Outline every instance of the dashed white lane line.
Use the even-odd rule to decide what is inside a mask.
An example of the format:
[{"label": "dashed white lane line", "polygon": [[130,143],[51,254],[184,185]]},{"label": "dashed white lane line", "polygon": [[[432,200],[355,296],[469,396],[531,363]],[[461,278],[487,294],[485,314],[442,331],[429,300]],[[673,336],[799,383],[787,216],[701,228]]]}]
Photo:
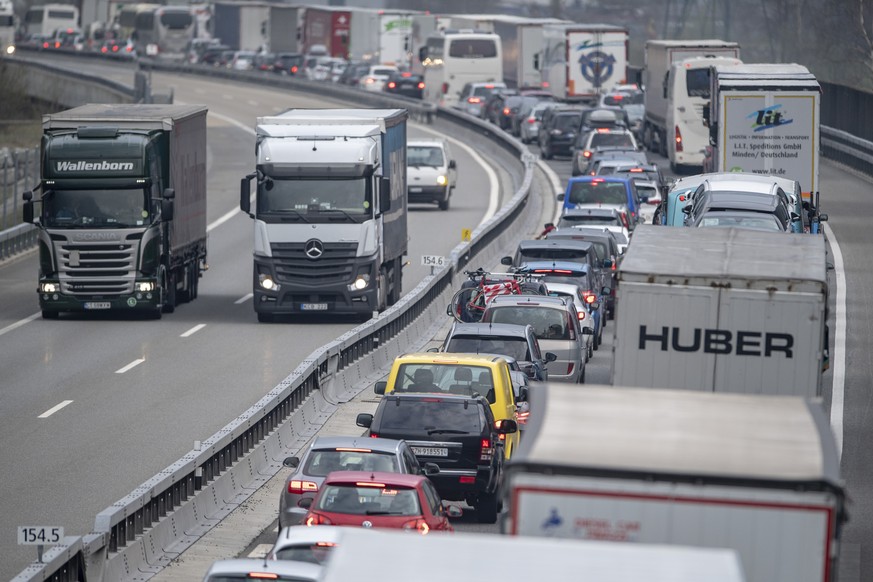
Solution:
[{"label": "dashed white lane line", "polygon": [[253,298],[253,293],[248,293],[237,300],[233,303],[238,305],[244,303],[249,300]]},{"label": "dashed white lane line", "polygon": [[266,557],[269,553],[274,545],[270,544],[259,544],[248,554],[248,558],[260,559]]},{"label": "dashed white lane line", "polygon": [[193,327],[180,335],[180,337],[185,338],[189,337],[202,329],[206,327],[207,324],[198,324]]},{"label": "dashed white lane line", "polygon": [[835,315],[834,348],[831,359],[833,370],[833,382],[830,421],[836,442],[838,454],[841,458],[844,435],[844,405],[847,327],[846,310],[847,285],[843,258],[840,247],[834,233],[829,224],[824,223],[824,231],[833,253],[837,292],[835,300]]},{"label": "dashed white lane line", "polygon": [[64,400],[57,405],[51,408],[38,416],[38,418],[47,418],[70,404],[74,401],[72,400]]},{"label": "dashed white lane line", "polygon": [[40,317],[42,312],[38,312],[27,317],[0,329],[0,336],[1,336],[22,326]]},{"label": "dashed white lane line", "polygon": [[142,359],[137,359],[133,361],[127,365],[115,371],[116,374],[121,374],[125,373],[135,367],[144,362],[146,360],[141,358]]}]

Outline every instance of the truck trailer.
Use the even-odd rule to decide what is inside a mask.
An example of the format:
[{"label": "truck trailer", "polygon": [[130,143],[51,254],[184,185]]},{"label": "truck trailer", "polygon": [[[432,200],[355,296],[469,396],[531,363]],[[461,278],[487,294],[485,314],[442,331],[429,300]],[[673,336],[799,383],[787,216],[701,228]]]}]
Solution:
[{"label": "truck trailer", "polygon": [[711,154],[704,166],[705,171],[722,172],[734,171],[770,174],[800,181],[804,200],[818,208],[821,86],[805,66],[794,64],[745,64],[737,66],[713,66],[711,77],[711,100],[707,118],[710,134]]},{"label": "truck trailer", "polygon": [[[270,8],[268,4],[261,2],[229,1],[223,1],[213,4],[213,15],[212,32],[214,37],[220,39],[221,43],[228,46],[233,50],[250,51],[257,51],[267,44],[267,24],[269,20]],[[285,33],[293,36],[295,30],[290,30]]]},{"label": "truck trailer", "polygon": [[351,16],[350,9],[346,7],[319,6],[317,7],[307,6],[304,11],[303,18],[302,34],[304,54],[325,51],[326,56],[347,59],[349,55]]},{"label": "truck trailer", "polygon": [[302,43],[300,43],[302,14],[306,8],[292,5],[280,4],[270,4],[267,22],[268,41],[269,53],[302,53]]},{"label": "truck trailer", "polygon": [[545,24],[543,28],[543,57],[537,64],[540,71],[542,87],[549,90],[555,98],[564,101],[592,101],[599,95],[618,85],[626,83],[628,60],[628,33],[627,28],[604,24]]},{"label": "truck trailer", "polygon": [[733,228],[667,228],[645,224],[637,227],[617,272],[616,319],[612,383],[623,386],[820,397],[822,371],[826,367],[828,286],[825,242],[821,237]]},{"label": "truck trailer", "polygon": [[[669,159],[672,166],[701,166],[703,162],[703,151],[708,143],[708,135],[702,119],[702,107],[709,101],[710,65],[740,64],[740,47],[738,43],[714,39],[697,40],[647,40],[645,48],[645,62],[643,77],[645,88],[645,115],[642,134],[644,144],[649,150],[660,153]],[[685,59],[705,57],[713,60],[702,63],[691,61],[680,67],[672,68]]]},{"label": "truck trailer", "polygon": [[104,311],[143,312],[157,318],[174,311],[178,301],[192,301],[197,295],[200,275],[206,267],[206,121],[207,107],[194,105],[110,104],[90,104],[43,116],[40,185],[25,194],[24,217],[39,228],[39,268],[38,295],[43,318],[53,319],[68,311]]},{"label": "truck trailer", "polygon": [[366,61],[376,64],[389,64],[407,68],[410,61],[412,31],[413,27],[412,12],[408,11],[366,9],[362,8],[349,8],[351,21],[348,59]]},{"label": "truck trailer", "polygon": [[583,389],[555,382],[530,387],[530,419],[519,449],[506,466],[503,505],[509,508],[500,526],[503,534],[634,544],[667,544],[736,550],[749,582],[829,582],[834,580],[842,527],[847,518],[846,497],[835,441],[820,401],[798,397],[708,393],[697,391],[590,385]]},{"label": "truck trailer", "polygon": [[[323,314],[349,314],[368,317],[399,301],[401,292],[403,256],[407,253],[406,110],[350,109],[291,109],[279,115],[257,118],[255,171],[241,180],[240,208],[254,219],[254,308],[260,322],[271,321],[278,315]],[[256,179],[254,210],[251,204],[251,180]]]}]

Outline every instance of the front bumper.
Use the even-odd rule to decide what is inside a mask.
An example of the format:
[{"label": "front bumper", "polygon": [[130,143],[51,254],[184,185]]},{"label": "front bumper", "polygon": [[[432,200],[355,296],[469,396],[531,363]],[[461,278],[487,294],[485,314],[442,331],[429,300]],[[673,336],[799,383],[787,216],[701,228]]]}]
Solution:
[{"label": "front bumper", "polygon": [[[492,472],[489,466],[481,466],[475,469],[452,469],[440,467],[440,473],[429,477],[442,498],[454,501],[461,500],[484,493],[495,491],[497,484],[493,477],[496,473]],[[473,477],[473,482],[461,483],[462,479],[468,480]]]},{"label": "front bumper", "polygon": [[[133,292],[116,295],[74,295],[58,291],[51,293],[38,291],[39,304],[41,311],[52,312],[100,312],[113,311],[142,312],[153,312],[162,306],[161,290],[156,287],[153,291],[145,292]],[[59,284],[56,280],[42,279],[39,283],[53,282]]]},{"label": "front bumper", "polygon": [[424,202],[439,202],[448,200],[449,194],[447,186],[423,186],[411,185],[407,187],[408,197],[408,201],[413,203]]}]

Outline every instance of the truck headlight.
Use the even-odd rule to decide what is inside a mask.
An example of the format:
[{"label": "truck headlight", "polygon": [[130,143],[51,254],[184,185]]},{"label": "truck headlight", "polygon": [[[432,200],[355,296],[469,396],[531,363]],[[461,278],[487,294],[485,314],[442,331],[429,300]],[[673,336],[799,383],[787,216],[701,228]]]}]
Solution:
[{"label": "truck headlight", "polygon": [[135,284],[135,291],[140,292],[152,292],[155,288],[155,283],[151,281],[136,281]]},{"label": "truck headlight", "polygon": [[277,290],[278,286],[273,280],[271,276],[266,274],[259,274],[259,283],[262,288],[269,291]]},{"label": "truck headlight", "polygon": [[366,289],[369,284],[370,278],[369,274],[359,274],[352,283],[348,287],[350,291],[360,291]]},{"label": "truck headlight", "polygon": [[443,175],[439,175],[437,178],[437,184],[441,186],[445,186],[447,183],[447,176]]},{"label": "truck headlight", "polygon": [[6,48],[6,52],[9,56],[10,55],[14,54],[15,50],[15,47],[11,45]]},{"label": "truck headlight", "polygon": [[39,284],[39,289],[40,293],[55,293],[59,291],[59,284],[55,282],[43,282]]}]

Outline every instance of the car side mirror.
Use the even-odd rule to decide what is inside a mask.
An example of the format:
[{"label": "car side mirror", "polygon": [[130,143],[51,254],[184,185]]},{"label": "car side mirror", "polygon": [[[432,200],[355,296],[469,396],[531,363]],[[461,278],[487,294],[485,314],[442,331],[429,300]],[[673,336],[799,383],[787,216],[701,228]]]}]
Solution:
[{"label": "car side mirror", "polygon": [[460,518],[463,514],[463,510],[459,507],[455,505],[451,505],[445,506],[443,506],[447,516],[450,518]]},{"label": "car side mirror", "polygon": [[373,415],[368,413],[359,413],[356,418],[356,425],[365,428],[370,428],[372,424],[373,419]]},{"label": "car side mirror", "polygon": [[495,421],[495,429],[497,433],[502,434],[510,434],[518,432],[518,426],[516,421],[512,419],[501,419]]},{"label": "car side mirror", "polygon": [[298,506],[304,509],[309,509],[312,505],[314,498],[310,497],[305,497],[301,499],[300,499],[297,504]]},{"label": "car side mirror", "polygon": [[440,469],[438,465],[431,462],[426,462],[422,467],[422,473],[426,476],[432,476],[436,475],[440,473]]},{"label": "car side mirror", "polygon": [[432,353],[436,353],[439,352],[439,348],[437,347],[431,347],[426,350],[426,352]]},{"label": "car side mirror", "polygon": [[690,215],[691,211],[691,207],[687,205],[686,206],[682,208],[682,212],[687,215]]},{"label": "car side mirror", "polygon": [[610,259],[604,259],[603,262],[603,268],[611,268],[613,265],[613,261]]},{"label": "car side mirror", "polygon": [[290,457],[286,457],[283,462],[283,466],[290,468],[295,469],[299,466],[300,461],[299,457],[292,456]]},{"label": "car side mirror", "polygon": [[527,402],[529,398],[529,391],[527,387],[526,386],[522,386],[519,394],[518,401],[523,402]]},{"label": "car side mirror", "polygon": [[601,295],[608,295],[610,294],[612,290],[610,287],[606,286],[605,286],[602,288]]},{"label": "car side mirror", "polygon": [[510,256],[505,256],[501,258],[501,264],[507,266],[512,266],[512,257]]},{"label": "car side mirror", "polygon": [[450,160],[448,165],[449,169],[455,169],[456,167],[456,161],[454,160]]},{"label": "car side mirror", "polygon": [[377,381],[374,386],[374,390],[375,394],[380,395],[384,395],[387,387],[387,381]]},{"label": "car side mirror", "polygon": [[595,311],[599,309],[600,307],[600,302],[596,301],[590,304],[589,304],[592,310]]},{"label": "car side mirror", "polygon": [[583,327],[582,330],[582,334],[585,335],[594,335],[594,332],[593,328],[589,327]]},{"label": "car side mirror", "polygon": [[823,213],[818,216],[818,220],[821,222],[825,222],[828,221],[828,214],[824,213]]},{"label": "car side mirror", "polygon": [[557,356],[555,353],[551,352],[546,352],[545,355],[545,360],[548,364],[557,360]]},{"label": "car side mirror", "polygon": [[564,201],[565,197],[565,192],[561,192],[556,195],[556,199],[559,201]]}]

